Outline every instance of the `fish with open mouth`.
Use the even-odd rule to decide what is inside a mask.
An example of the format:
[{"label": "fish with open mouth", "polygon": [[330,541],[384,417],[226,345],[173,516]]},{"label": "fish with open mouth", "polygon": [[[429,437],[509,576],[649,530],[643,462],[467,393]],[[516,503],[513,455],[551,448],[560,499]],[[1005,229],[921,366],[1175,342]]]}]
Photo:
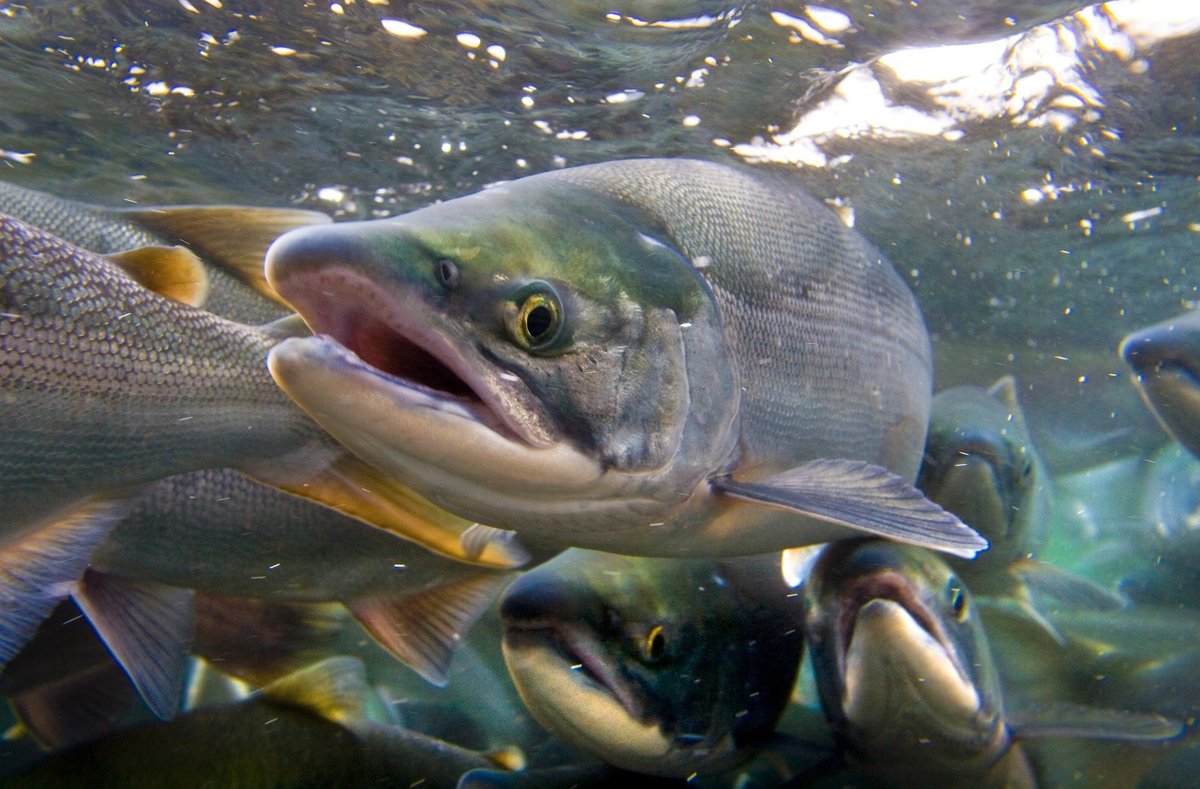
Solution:
[{"label": "fish with open mouth", "polygon": [[960,785],[968,781],[981,786],[1037,786],[1037,777],[1020,741],[1025,738],[1054,736],[1159,743],[1178,735],[1182,725],[1160,716],[1048,701],[1011,710],[1006,706],[1000,676],[976,605],[963,581],[935,552],[882,540],[853,540],[825,547],[804,584],[805,634],[823,710],[843,750],[843,760],[886,786]]},{"label": "fish with open mouth", "polygon": [[501,605],[504,656],[515,685],[534,718],[560,738],[618,767],[658,775],[680,777],[729,769],[768,740],[790,696],[802,653],[799,598],[780,575],[778,554],[720,562],[634,557],[573,549],[522,575],[505,593]]},{"label": "fish with open mouth", "polygon": [[282,342],[269,355],[270,370],[284,391],[350,450],[455,514],[536,540],[636,555],[714,557],[766,553],[865,533],[890,537],[970,557],[987,542],[911,487],[924,445],[932,376],[928,334],[913,295],[881,253],[811,197],[779,181],[719,164],[688,160],[645,159],[611,162],[539,174],[390,219],[297,229],[278,238],[267,254],[266,278],[320,336]]}]

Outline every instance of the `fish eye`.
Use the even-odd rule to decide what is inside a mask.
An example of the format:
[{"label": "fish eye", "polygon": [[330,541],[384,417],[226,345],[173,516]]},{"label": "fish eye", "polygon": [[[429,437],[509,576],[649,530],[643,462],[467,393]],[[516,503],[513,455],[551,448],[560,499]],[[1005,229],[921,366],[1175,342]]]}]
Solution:
[{"label": "fish eye", "polygon": [[509,310],[506,321],[509,332],[518,345],[528,350],[536,351],[545,350],[551,347],[559,337],[563,323],[563,315],[561,303],[554,289],[548,283],[536,282],[523,289],[516,302],[515,309]]},{"label": "fish eye", "polygon": [[655,625],[647,633],[644,643],[644,653],[649,663],[657,663],[665,656],[666,650],[666,637],[662,625]]},{"label": "fish eye", "polygon": [[948,602],[957,620],[961,622],[965,620],[968,610],[968,602],[965,589],[961,582],[956,577],[952,577],[948,583],[946,589],[946,594]]},{"label": "fish eye", "polygon": [[454,261],[444,258],[436,261],[434,265],[434,273],[438,283],[448,290],[453,290],[459,283],[461,279],[461,273],[458,266]]}]

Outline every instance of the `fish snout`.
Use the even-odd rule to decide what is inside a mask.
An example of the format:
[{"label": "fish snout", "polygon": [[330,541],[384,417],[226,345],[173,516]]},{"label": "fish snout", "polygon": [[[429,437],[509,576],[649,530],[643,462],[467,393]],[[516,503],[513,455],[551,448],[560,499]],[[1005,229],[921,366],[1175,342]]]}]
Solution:
[{"label": "fish snout", "polygon": [[505,628],[532,629],[541,629],[557,623],[578,621],[584,617],[588,606],[577,585],[556,577],[547,577],[535,572],[530,572],[519,578],[510,585],[503,595],[500,606],[500,612]]}]

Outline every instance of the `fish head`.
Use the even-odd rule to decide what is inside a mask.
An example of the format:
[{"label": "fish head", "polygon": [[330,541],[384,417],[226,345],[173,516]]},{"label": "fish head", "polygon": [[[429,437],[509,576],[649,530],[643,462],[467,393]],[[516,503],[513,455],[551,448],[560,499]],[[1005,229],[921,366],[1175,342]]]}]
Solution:
[{"label": "fish head", "polygon": [[926,447],[916,486],[932,500],[959,517],[988,541],[990,548],[975,559],[974,565],[1001,568],[1041,547],[1050,506],[1050,487],[1040,457],[1033,444],[1015,396],[1012,380],[1009,376],[990,391],[974,386],[951,387],[933,398]]},{"label": "fish head", "polygon": [[1194,455],[1200,458],[1200,311],[1193,311],[1178,317],[1164,321],[1126,336],[1119,345],[1119,353],[1135,372],[1139,394],[1165,430]]},{"label": "fish head", "polygon": [[503,652],[514,683],[535,718],[560,738],[619,767],[658,775],[681,776],[727,769],[745,755],[744,748],[768,736],[787,702],[799,661],[802,641],[796,604],[791,615],[782,609],[783,595],[770,613],[739,593],[717,563],[689,560],[635,558],[574,549],[525,574],[508,588],[500,605],[504,628]]},{"label": "fish head", "polygon": [[823,707],[834,730],[855,756],[869,762],[910,759],[954,769],[983,766],[1000,756],[1009,741],[1002,714],[999,688],[986,638],[967,589],[957,575],[931,551],[873,539],[838,543],[827,547],[804,585],[806,632]]},{"label": "fish head", "polygon": [[288,394],[345,445],[374,465],[395,474],[449,510],[499,527],[556,528],[582,510],[644,506],[652,488],[673,505],[728,453],[737,398],[716,306],[702,278],[656,229],[616,202],[536,176],[391,219],[313,227],[287,233],[273,244],[266,258],[267,279],[297,309],[318,336],[277,346],[270,358],[271,373]]}]

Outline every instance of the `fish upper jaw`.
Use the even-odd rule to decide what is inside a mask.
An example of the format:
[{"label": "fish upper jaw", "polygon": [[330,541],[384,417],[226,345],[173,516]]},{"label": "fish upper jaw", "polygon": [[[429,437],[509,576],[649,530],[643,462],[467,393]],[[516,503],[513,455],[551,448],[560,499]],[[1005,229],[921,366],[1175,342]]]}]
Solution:
[{"label": "fish upper jaw", "polygon": [[416,297],[381,286],[363,273],[335,264],[318,268],[306,267],[287,273],[288,245],[275,244],[268,254],[267,272],[272,285],[299,310],[314,333],[325,335],[351,352],[362,364],[375,370],[380,378],[400,389],[419,390],[428,398],[457,402],[478,421],[535,447],[546,446],[555,440],[555,429],[540,403],[516,375],[506,373],[487,360],[465,338],[449,336],[448,331],[431,320],[430,307]]}]

